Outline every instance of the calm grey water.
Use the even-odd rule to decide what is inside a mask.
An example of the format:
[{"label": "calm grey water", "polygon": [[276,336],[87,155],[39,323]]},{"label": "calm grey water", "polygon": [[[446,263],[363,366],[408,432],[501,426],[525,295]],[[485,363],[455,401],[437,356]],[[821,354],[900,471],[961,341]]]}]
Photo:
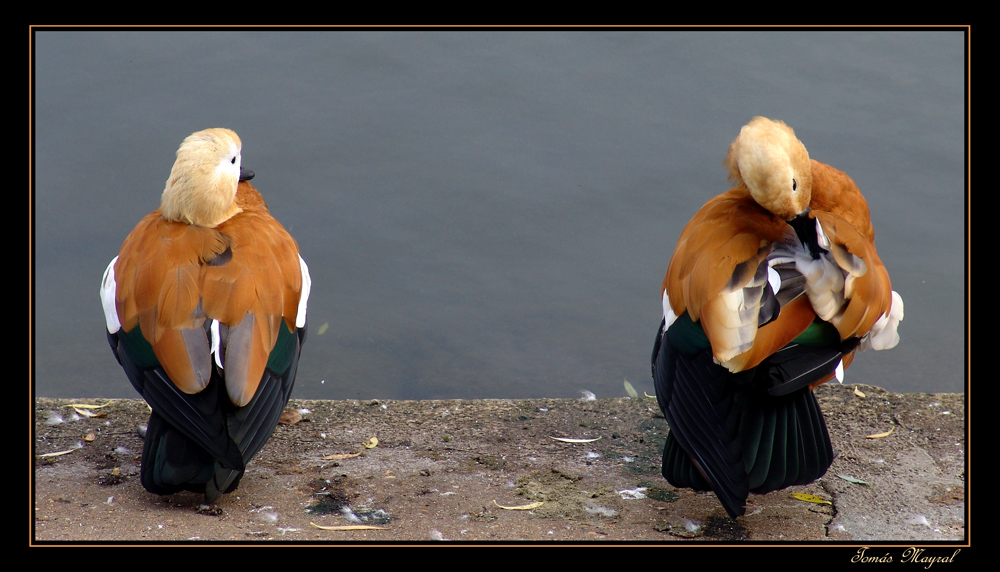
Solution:
[{"label": "calm grey water", "polygon": [[965,371],[964,35],[960,32],[369,32],[37,32],[34,115],[34,370],[37,396],[134,397],[106,342],[98,291],[102,272],[138,219],[156,208],[177,147],[186,134],[208,127],[231,127],[243,138],[243,159],[274,214],[298,240],[314,281],[309,310],[310,333],[302,357],[295,394],[299,398],[496,398],[622,396],[626,379],[641,392],[653,393],[648,361],[660,314],[659,287],[678,235],[689,217],[710,197],[728,189],[721,160],[740,127],[755,114],[781,119],[793,127],[813,157],[849,172],[869,199],[881,256],[907,306],[899,347],[859,355],[846,378],[899,391],[964,391]]}]

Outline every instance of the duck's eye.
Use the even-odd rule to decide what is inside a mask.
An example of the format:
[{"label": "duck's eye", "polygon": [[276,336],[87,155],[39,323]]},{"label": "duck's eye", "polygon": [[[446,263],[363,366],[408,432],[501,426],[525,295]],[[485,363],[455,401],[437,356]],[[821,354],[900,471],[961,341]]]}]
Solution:
[{"label": "duck's eye", "polygon": [[236,157],[234,155],[231,159],[231,164],[235,165],[236,161]]},{"label": "duck's eye", "polygon": [[795,179],[793,177],[792,186],[792,190],[795,191],[797,190],[797,183]]}]

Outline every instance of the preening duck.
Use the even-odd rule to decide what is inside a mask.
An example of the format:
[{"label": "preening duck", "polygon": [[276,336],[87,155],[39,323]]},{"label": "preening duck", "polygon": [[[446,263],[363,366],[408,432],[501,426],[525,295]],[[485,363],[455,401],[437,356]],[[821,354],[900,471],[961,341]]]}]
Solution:
[{"label": "preening duck", "polygon": [[101,290],[109,344],[131,383],[152,408],[142,455],[141,482],[148,491],[164,495],[184,490],[203,492],[208,503],[236,489],[249,461],[269,439],[291,394],[305,330],[310,277],[295,240],[269,213],[264,199],[249,181],[254,175],[241,166],[241,140],[232,130],[217,128],[196,132],[183,141],[161,197],[160,208],[140,220],[104,273]]},{"label": "preening duck", "polygon": [[734,188],[707,201],[682,231],[662,285],[663,320],[656,334],[651,365],[658,402],[671,428],[664,449],[662,474],[673,486],[714,491],[730,517],[744,515],[749,492],[762,493],[814,481],[824,475],[834,458],[827,427],[811,388],[842,374],[860,348],[887,349],[898,344],[897,325],[903,317],[903,301],[891,288],[889,276],[876,250],[868,205],[855,183],[844,172],[812,159],[791,128],[781,122],[757,116],[741,129],[724,161]]}]

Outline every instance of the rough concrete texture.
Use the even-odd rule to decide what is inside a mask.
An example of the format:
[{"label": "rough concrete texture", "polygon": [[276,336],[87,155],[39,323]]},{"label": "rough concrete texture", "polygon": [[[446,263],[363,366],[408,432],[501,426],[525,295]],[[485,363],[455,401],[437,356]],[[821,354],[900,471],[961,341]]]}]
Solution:
[{"label": "rough concrete texture", "polygon": [[[917,545],[966,540],[966,422],[964,394],[893,394],[876,387],[828,384],[816,390],[838,455],[825,477],[807,486],[751,496],[746,517],[729,519],[713,494],[673,489],[660,475],[660,457],[667,426],[654,400],[646,397],[590,400],[553,399],[449,401],[292,401],[288,408],[304,410],[300,422],[279,426],[269,443],[251,463],[238,490],[209,507],[194,492],[161,497],[145,492],[138,479],[142,442],[136,428],[147,421],[148,411],[142,400],[35,400],[33,544],[99,541],[182,541],[412,542],[461,541],[518,543],[631,541],[645,543],[714,541],[783,543],[789,541],[867,543],[884,540]],[[799,492],[819,497],[823,504],[802,501],[790,495]],[[82,402],[108,404],[101,409],[70,406]],[[567,443],[555,438],[593,440]]]}]

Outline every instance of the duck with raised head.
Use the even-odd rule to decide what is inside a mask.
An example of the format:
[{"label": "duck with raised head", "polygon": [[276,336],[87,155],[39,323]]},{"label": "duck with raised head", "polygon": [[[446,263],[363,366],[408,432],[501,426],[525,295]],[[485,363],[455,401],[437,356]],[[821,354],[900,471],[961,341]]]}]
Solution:
[{"label": "duck with raised head", "polygon": [[230,129],[215,128],[197,132],[184,139],[162,194],[160,207],[138,223],[107,268],[100,288],[110,346],[131,383],[152,408],[142,454],[141,482],[149,492],[165,495],[185,490],[203,493],[209,503],[236,489],[249,461],[271,437],[291,393],[305,332],[307,302],[311,280],[294,238],[269,213],[264,199],[249,181],[254,174],[241,166],[241,139]]},{"label": "duck with raised head", "polygon": [[876,251],[868,204],[851,178],[835,168],[812,159],[791,128],[782,122],[757,116],[744,126],[730,147],[724,163],[734,188],[707,201],[682,231],[661,288],[663,317],[652,351],[652,370],[658,403],[670,427],[663,453],[662,474],[673,486],[713,491],[731,517],[744,516],[749,492],[763,493],[815,481],[825,473],[835,457],[825,422],[812,388],[834,377],[840,380],[859,349],[889,349],[898,343],[897,325],[903,317],[903,306]]}]

